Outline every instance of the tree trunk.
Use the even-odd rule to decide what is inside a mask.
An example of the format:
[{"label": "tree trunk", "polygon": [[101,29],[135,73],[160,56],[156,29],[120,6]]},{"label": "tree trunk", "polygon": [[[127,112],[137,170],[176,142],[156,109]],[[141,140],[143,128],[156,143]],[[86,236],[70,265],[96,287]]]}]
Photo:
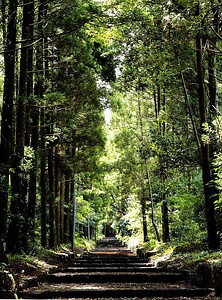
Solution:
[{"label": "tree trunk", "polygon": [[48,168],[49,188],[49,247],[52,249],[56,249],[56,229],[55,210],[55,187],[54,180],[55,176],[54,169],[54,155],[52,147],[48,152]]},{"label": "tree trunk", "polygon": [[0,218],[0,261],[5,259],[6,250],[7,218],[8,199],[9,177],[9,169],[11,165],[12,145],[13,107],[15,88],[14,81],[15,83],[15,59],[16,37],[16,23],[17,5],[17,1],[9,1],[8,12],[8,20],[5,53],[4,57],[5,63],[4,95],[3,96],[2,119],[1,129],[0,168],[1,175],[0,188],[0,203],[1,207]]},{"label": "tree trunk", "polygon": [[[218,97],[217,93],[218,87],[217,79],[216,64],[217,66],[215,51],[217,51],[217,37],[213,32],[213,36],[209,37],[208,50],[208,74],[209,82],[208,86],[209,90],[209,116],[211,127],[217,130],[214,126],[214,122],[218,115]],[[217,179],[217,173],[214,166],[212,162],[216,154],[220,152],[220,148],[218,143],[216,135],[215,138],[211,140],[210,146],[211,170],[211,181],[213,184],[212,188],[214,188],[214,195],[212,196],[212,200],[214,203],[219,200],[219,191],[215,183]],[[211,0],[211,4],[213,13],[213,27],[216,34],[219,34],[219,8],[216,4],[214,0]],[[215,218],[216,220],[216,213]]]},{"label": "tree trunk", "polygon": [[[37,100],[37,105],[33,102],[32,111],[32,130],[34,135],[32,140],[32,144],[36,153],[38,148],[39,133],[40,135],[40,163],[41,167],[40,178],[41,209],[41,244],[44,248],[47,244],[47,229],[46,225],[47,213],[46,208],[47,196],[46,187],[47,183],[46,176],[46,150],[45,137],[46,133],[45,126],[45,109],[42,107],[39,113],[38,104],[39,102],[41,105],[41,99],[43,98],[44,84],[44,74],[43,69],[44,61],[43,63],[44,49],[44,32],[43,28],[44,22],[44,17],[47,13],[47,10],[45,8],[45,0],[39,0],[38,17],[38,24],[37,33],[39,37],[39,41],[36,48],[36,70],[34,90],[34,94]],[[34,180],[36,183],[36,177],[33,171],[33,194],[35,190],[34,184]],[[38,153],[35,154],[35,168],[37,165]],[[40,132],[38,131],[38,127],[39,117],[40,119]],[[36,197],[34,202],[33,200],[33,209],[36,204]]]},{"label": "tree trunk", "polygon": [[[6,39],[6,22],[7,24],[6,20],[7,22],[6,17],[7,19],[6,14],[6,2],[5,0],[1,0],[1,18],[2,16],[1,21],[2,34],[3,38],[3,45],[5,46],[7,42]],[[16,6],[16,3],[15,4]]]},{"label": "tree trunk", "polygon": [[[48,187],[49,193],[48,197],[49,209],[49,246],[50,248],[55,250],[57,246],[56,239],[56,207],[55,198],[56,194],[55,187],[55,145],[53,141],[48,143],[47,157],[48,163]],[[53,134],[53,126],[54,128],[53,121],[54,121],[53,117],[54,111],[49,111],[47,112],[46,131],[46,136],[52,136]]]},{"label": "tree trunk", "polygon": [[61,200],[60,196],[61,188],[60,183],[61,185],[61,174],[60,161],[60,157],[58,151],[58,147],[56,147],[55,153],[56,151],[55,158],[55,212],[56,218],[55,216],[56,230],[56,245],[60,245],[61,241],[60,235],[61,227]]},{"label": "tree trunk", "polygon": [[157,226],[156,226],[154,211],[154,205],[152,189],[151,180],[148,168],[147,160],[145,158],[144,164],[145,162],[146,172],[146,178],[148,182],[149,193],[151,205],[151,214],[152,224],[155,231],[158,242],[160,242],[160,238]]},{"label": "tree trunk", "polygon": [[8,214],[7,215],[8,201],[9,175],[9,170],[11,162],[12,129],[13,109],[14,96],[15,88],[14,84],[15,80],[15,59],[16,37],[16,27],[17,5],[17,0],[10,0],[8,4],[8,14],[7,33],[5,51],[4,57],[5,69],[3,104],[2,109],[1,130],[0,153],[0,208],[0,261],[5,261],[6,259],[7,220]]},{"label": "tree trunk", "polygon": [[12,197],[10,209],[11,219],[9,225],[9,235],[13,235],[15,244],[10,243],[11,247],[10,251],[14,253],[18,251],[27,250],[27,218],[27,206],[26,202],[27,190],[27,179],[25,171],[21,169],[24,158],[25,132],[25,128],[27,95],[28,69],[29,56],[30,32],[30,21],[31,19],[30,14],[33,12],[30,12],[30,0],[24,0],[23,13],[22,36],[20,67],[19,82],[19,91],[17,105],[16,130],[16,147],[14,157],[15,157],[14,162],[14,171],[11,178],[12,178],[11,184],[12,186]]},{"label": "tree trunk", "polygon": [[65,201],[63,208],[63,216],[64,228],[64,232],[63,236],[64,238],[64,242],[67,243],[69,242],[70,234],[70,191],[71,179],[68,173],[66,173],[65,176],[65,192],[64,203]]},{"label": "tree trunk", "polygon": [[33,167],[30,173],[30,178],[28,184],[28,209],[27,216],[28,214],[27,229],[27,234],[29,238],[28,243],[28,249],[32,248],[35,241],[35,228],[36,206],[36,197],[37,193],[36,184],[37,169],[38,145],[38,132],[39,114],[38,109],[35,104],[33,100],[33,46],[32,46],[34,30],[34,1],[29,1],[27,4],[28,8],[27,9],[29,13],[29,20],[28,43],[28,67],[27,90],[27,97],[28,103],[26,111],[26,137],[25,142],[28,147],[30,144],[30,136],[31,138],[31,146],[34,151]]},{"label": "tree trunk", "polygon": [[193,114],[190,103],[189,102],[189,97],[188,92],[186,86],[186,84],[184,78],[182,70],[180,73],[182,81],[184,93],[186,105],[188,109],[189,116],[191,121],[194,134],[195,138],[197,144],[199,157],[201,157],[201,147],[199,138],[195,122]]},{"label": "tree trunk", "polygon": [[[162,210],[162,238],[163,242],[168,242],[170,241],[169,226],[168,211],[168,207],[166,199],[166,192],[165,194],[162,190],[161,192]],[[166,107],[166,103],[165,88],[163,89],[162,98],[162,102],[161,99],[161,89],[159,85],[158,88],[158,113],[157,115],[158,117],[161,109],[165,111]],[[164,120],[163,122],[159,124],[159,129],[160,135],[165,136],[166,134],[166,123]],[[167,178],[167,173],[163,175],[163,184]]]},{"label": "tree trunk", "polygon": [[162,240],[165,244],[166,243],[170,241],[169,227],[168,212],[168,207],[166,199],[166,197],[165,193],[162,193]]},{"label": "tree trunk", "polygon": [[45,141],[45,112],[43,107],[41,110],[41,118],[40,116],[41,122],[40,120],[41,126],[40,132],[41,140],[41,159],[40,164],[41,168],[40,179],[40,183],[41,203],[41,243],[42,247],[46,247],[47,243],[47,231],[46,222],[47,218],[46,207],[47,198],[46,185],[46,151],[45,146],[46,148]]},{"label": "tree trunk", "polygon": [[[75,238],[75,234],[74,230],[76,226],[74,224],[76,215],[75,210],[76,208],[74,207],[75,203],[74,204],[75,190],[74,175],[72,175],[72,177],[70,187],[70,203],[72,203],[72,217],[69,224],[68,225],[68,221],[64,223],[67,224],[67,228],[66,228],[65,229],[65,240],[69,238],[70,238],[72,246],[73,251],[74,250],[74,246],[73,243]],[[66,226],[65,224],[65,228]],[[69,225],[69,229],[68,227]]]},{"label": "tree trunk", "polygon": [[66,183],[65,180],[65,176],[62,172],[61,176],[60,189],[60,229],[59,227],[60,235],[60,241],[62,245],[64,242],[64,211],[65,195],[65,187]]},{"label": "tree trunk", "polygon": [[143,238],[144,242],[147,242],[148,240],[148,233],[147,226],[146,211],[147,200],[145,196],[142,196],[141,199],[141,203],[142,217],[143,233]]},{"label": "tree trunk", "polygon": [[156,91],[154,88],[153,95],[154,104],[155,112],[155,116],[157,120],[158,117],[158,109],[157,96]]},{"label": "tree trunk", "polygon": [[[209,37],[208,50],[208,69],[209,85],[210,105],[210,109],[211,119],[215,116],[219,115],[218,114],[218,107],[217,88],[217,84],[216,67],[216,63],[215,50],[217,50],[217,38],[213,32],[213,37]],[[211,3],[213,15],[213,30],[217,33],[215,34],[219,34],[220,25],[219,14],[219,8],[216,4],[214,0],[211,0]]]},{"label": "tree trunk", "polygon": [[25,144],[26,146],[30,146],[31,129],[31,124],[30,120],[31,116],[31,107],[33,103],[33,51],[34,31],[34,0],[30,0],[28,4],[26,4],[28,7],[27,11],[29,12],[27,17],[28,19],[29,26],[28,31],[28,35],[27,39],[28,39],[27,43],[28,51],[28,67],[27,88],[27,95],[26,114],[26,120],[25,129],[26,127],[25,136]]},{"label": "tree trunk", "polygon": [[[204,188],[205,204],[206,219],[208,236],[208,246],[211,250],[219,248],[219,238],[217,234],[217,231],[215,217],[215,208],[214,206],[215,194],[217,190],[214,183],[212,181],[211,172],[212,174],[211,159],[212,159],[209,147],[209,144],[202,141],[201,144],[201,150],[202,158],[201,156],[202,170],[202,175]],[[201,133],[206,134],[204,129],[204,125],[207,121],[207,112],[205,95],[204,78],[204,69],[202,40],[199,32],[196,37],[196,51],[197,65],[198,75],[199,97],[199,105],[200,123]]]}]

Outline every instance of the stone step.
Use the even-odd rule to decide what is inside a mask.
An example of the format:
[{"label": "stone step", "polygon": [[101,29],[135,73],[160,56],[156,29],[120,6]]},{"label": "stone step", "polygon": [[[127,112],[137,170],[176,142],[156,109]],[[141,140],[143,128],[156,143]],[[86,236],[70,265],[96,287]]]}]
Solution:
[{"label": "stone step", "polygon": [[68,284],[64,285],[52,284],[48,285],[46,284],[34,289],[28,289],[25,291],[19,293],[19,298],[28,299],[42,299],[71,298],[76,299],[80,298],[84,299],[107,298],[124,298],[131,299],[155,297],[171,298],[175,297],[203,297],[208,295],[212,290],[204,288],[193,288],[187,285],[183,284],[180,285],[176,284],[169,284],[163,287],[158,284],[153,283],[151,284],[128,284],[128,288],[124,285],[118,284],[112,285],[109,283],[105,284],[101,284],[97,285],[93,284],[86,284],[88,285],[80,284],[79,285],[73,284]]},{"label": "stone step", "polygon": [[77,266],[92,267],[92,266],[97,267],[107,267],[107,268],[115,266],[122,267],[120,266],[139,267],[144,266],[146,267],[150,267],[154,265],[150,263],[138,262],[132,262],[116,261],[118,262],[110,261],[112,262],[104,261],[106,262],[100,261],[93,261],[87,262],[89,261],[84,261],[82,262],[77,262],[70,264],[70,266],[77,267]]},{"label": "stone step", "polygon": [[80,258],[74,259],[73,262],[82,262],[86,261],[90,262],[92,261],[107,262],[142,262],[146,263],[150,260],[149,259],[136,257],[137,256],[125,256],[108,254],[106,255],[94,255],[84,256]]},{"label": "stone step", "polygon": [[137,263],[148,263],[148,259],[146,259],[135,257],[126,257],[110,255],[104,256],[97,256],[96,255],[92,256],[84,257],[73,260],[73,263],[93,263],[91,262],[98,263]]},{"label": "stone step", "polygon": [[101,240],[97,242],[97,245],[100,247],[107,246],[111,247],[116,246],[122,247],[123,245],[123,244],[120,240],[115,237],[107,237],[109,238],[104,238]]},{"label": "stone step", "polygon": [[87,261],[88,260],[80,262],[79,261],[73,262],[70,265],[74,267],[81,266],[95,266],[101,267],[106,266],[107,268],[113,266],[144,266],[149,267],[147,266],[152,266],[153,264],[147,262],[139,261],[135,262],[127,261],[118,261],[113,260],[109,261],[103,261],[97,260]]},{"label": "stone step", "polygon": [[19,298],[28,299],[100,299],[112,298],[117,299],[139,299],[143,298],[150,299],[157,298],[166,299],[171,298],[176,299],[183,297],[191,298],[196,297],[200,300],[212,293],[212,289],[204,288],[197,288],[185,283],[186,276],[186,272],[170,272],[163,268],[154,268],[149,262],[149,258],[140,258],[134,255],[128,250],[122,246],[116,238],[108,238],[101,241],[102,248],[97,248],[90,253],[72,261],[69,265],[57,270],[55,274],[49,274],[44,276],[44,281],[37,286],[32,288],[28,288],[18,293]]},{"label": "stone step", "polygon": [[108,268],[105,266],[96,266],[98,267],[93,266],[89,266],[85,267],[83,266],[73,267],[63,268],[59,270],[60,272],[67,273],[76,273],[87,272],[91,273],[96,272],[104,272],[104,271],[109,273],[114,272],[126,272],[137,273],[144,272],[148,273],[151,272],[156,273],[163,272],[167,272],[167,269],[161,268],[156,268],[142,265],[140,266],[129,266],[125,265],[127,266],[109,266],[109,268]]},{"label": "stone step", "polygon": [[94,263],[89,264],[87,263],[84,263],[80,264],[72,264],[70,267],[74,269],[83,268],[91,270],[92,269],[96,269],[100,268],[104,269],[108,269],[108,270],[113,268],[114,267],[118,269],[119,270],[126,268],[130,268],[133,269],[137,268],[140,269],[145,267],[146,268],[152,268],[153,266],[153,264],[149,264],[139,263],[138,264],[132,263],[127,263],[129,264],[124,263],[120,263],[112,264],[106,263],[102,264]]},{"label": "stone step", "polygon": [[130,256],[134,256],[135,258],[135,254],[133,253],[129,250],[125,249],[120,249],[106,248],[102,250],[95,249],[92,251],[88,253],[88,257],[98,255],[104,256],[107,255],[119,255],[123,257]]},{"label": "stone step", "polygon": [[82,273],[67,273],[59,272],[61,273],[50,274],[45,277],[47,282],[54,283],[103,283],[110,282],[121,283],[125,282],[129,283],[129,282],[133,283],[152,282],[158,283],[157,282],[163,283],[164,282],[176,282],[181,281],[185,279],[184,274],[178,273],[129,273],[121,272],[123,273],[116,272],[112,273],[106,272]]},{"label": "stone step", "polygon": [[104,248],[99,250],[95,249],[81,257],[84,258],[92,258],[97,256],[103,258],[107,257],[111,255],[125,259],[126,259],[129,257],[133,257],[139,259],[139,257],[134,254],[130,251],[126,249],[119,249],[113,248],[107,249],[109,248]]}]

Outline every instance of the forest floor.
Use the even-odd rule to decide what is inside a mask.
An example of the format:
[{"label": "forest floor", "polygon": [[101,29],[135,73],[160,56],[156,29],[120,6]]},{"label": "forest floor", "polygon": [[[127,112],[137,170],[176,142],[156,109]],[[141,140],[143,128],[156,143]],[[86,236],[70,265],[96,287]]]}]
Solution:
[{"label": "forest floor", "polygon": [[62,260],[63,255],[67,253],[63,252],[65,251],[61,252],[45,251],[44,255],[36,256],[32,255],[26,256],[18,256],[9,258],[9,269],[13,276],[15,280],[16,284],[18,290],[22,289],[26,287],[35,285],[39,282],[43,281],[44,275],[52,273],[56,271],[60,267],[62,267],[67,263]]}]

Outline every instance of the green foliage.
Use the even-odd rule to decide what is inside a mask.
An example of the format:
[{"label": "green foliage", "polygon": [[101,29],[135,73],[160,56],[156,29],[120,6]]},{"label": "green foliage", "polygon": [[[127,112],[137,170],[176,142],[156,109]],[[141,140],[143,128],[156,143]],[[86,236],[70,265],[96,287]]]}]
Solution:
[{"label": "green foliage", "polygon": [[[200,6],[200,15],[195,14],[198,1],[185,0],[160,2],[139,0],[116,1],[66,0],[62,2],[52,1],[47,4],[47,20],[42,20],[44,33],[35,32],[34,36],[45,36],[44,60],[41,67],[41,79],[45,84],[40,88],[44,94],[37,99],[32,94],[25,103],[40,110],[45,116],[44,125],[38,117],[39,133],[39,141],[43,142],[41,155],[30,146],[24,147],[24,155],[20,167],[23,173],[30,174],[35,168],[40,169],[40,162],[46,152],[52,154],[51,161],[58,159],[62,176],[67,176],[78,185],[77,210],[77,221],[85,226],[89,217],[93,226],[101,229],[103,223],[111,224],[133,247],[142,241],[141,196],[147,199],[145,216],[148,226],[149,241],[144,247],[152,250],[156,245],[153,225],[154,220],[159,231],[162,227],[161,205],[164,200],[168,203],[171,238],[179,243],[179,247],[188,249],[190,240],[197,244],[205,238],[205,227],[203,195],[198,147],[198,141],[214,145],[216,181],[218,188],[222,189],[222,175],[221,171],[222,157],[219,149],[221,145],[221,116],[211,120],[195,132],[195,127],[199,124],[198,93],[196,73],[196,54],[195,37],[201,26],[204,40],[210,41],[211,36],[216,38],[212,29],[215,12],[211,1],[203,1]],[[55,204],[58,209],[59,203],[67,211],[72,208],[68,202],[64,204],[63,186],[65,178],[60,178],[61,191],[56,195]],[[111,123],[106,128],[103,110],[108,107],[112,113]],[[0,186],[8,190],[7,178],[1,177]],[[33,54],[38,52],[42,41],[35,41]],[[81,231],[77,245],[89,248],[81,238]],[[39,174],[37,170],[37,193],[41,187]],[[221,73],[221,58],[214,62]],[[31,127],[32,115],[27,112],[27,122]],[[32,248],[34,254],[42,251],[36,245]],[[216,203],[217,209],[222,207],[221,197]],[[39,78],[33,71],[33,82],[37,82]],[[21,32],[21,27],[18,23],[17,37]],[[37,207],[40,207],[40,194],[37,198]],[[38,213],[37,227],[39,230],[40,216]],[[38,57],[33,57],[33,63],[38,63]],[[17,216],[24,223],[25,216]],[[49,215],[47,198],[47,220]],[[49,188],[47,181],[45,193]],[[21,54],[18,50],[18,62]],[[217,51],[222,47],[220,42]],[[43,66],[49,68],[43,71]],[[219,85],[219,95],[222,93]],[[19,8],[19,21],[21,12]]]},{"label": "green foliage", "polygon": [[2,191],[7,191],[8,189],[8,180],[7,173],[9,172],[8,168],[9,166],[5,164],[0,164],[0,187]]},{"label": "green foliage", "polygon": [[149,241],[139,246],[141,247],[142,247],[142,248],[144,252],[155,250],[159,247],[159,244],[156,239],[150,239]]},{"label": "green foliage", "polygon": [[196,243],[199,241],[203,241],[206,237],[206,231],[203,229],[204,215],[202,210],[202,217],[200,217],[201,211],[199,211],[198,207],[201,202],[201,198],[196,195],[188,194],[183,194],[181,195],[177,195],[169,197],[168,201],[170,209],[170,215],[171,233],[172,237],[180,240],[189,244],[192,239],[192,243]]},{"label": "green foliage", "polygon": [[80,248],[87,252],[88,252],[93,248],[95,247],[95,241],[91,240],[88,240],[84,238],[77,237],[75,241],[75,244],[76,248]]},{"label": "green foliage", "polygon": [[95,42],[94,45],[94,56],[97,62],[101,68],[101,75],[102,79],[109,82],[114,81],[116,80],[115,67],[114,57],[112,53],[107,52],[106,49],[97,42]]},{"label": "green foliage", "polygon": [[24,156],[22,161],[20,165],[20,169],[25,173],[29,173],[33,168],[33,162],[35,158],[35,152],[31,146],[26,146],[24,149]]}]

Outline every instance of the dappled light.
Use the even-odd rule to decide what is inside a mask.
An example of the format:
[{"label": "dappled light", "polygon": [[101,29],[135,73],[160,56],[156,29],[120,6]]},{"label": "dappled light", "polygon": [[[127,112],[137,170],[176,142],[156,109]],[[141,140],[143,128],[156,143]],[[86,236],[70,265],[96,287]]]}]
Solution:
[{"label": "dappled light", "polygon": [[[212,289],[196,287],[187,282],[185,274],[179,271],[168,270],[164,268],[153,266],[149,261],[149,257],[143,258],[136,256],[123,255],[122,250],[127,251],[126,247],[116,238],[104,238],[97,244],[97,248],[91,251],[87,254],[69,263],[68,267],[62,267],[54,273],[46,276],[46,281],[40,286],[27,288],[19,294],[24,298],[42,298],[43,296],[49,298],[69,298],[74,297],[89,298],[119,298],[125,297],[127,298],[160,297],[166,296],[171,298],[175,296],[180,297],[188,297],[199,296],[202,300],[205,295],[208,299],[212,299]],[[106,252],[107,248],[111,252]],[[118,254],[116,250],[121,250]],[[150,256],[154,255],[150,252]]]},{"label": "dappled light", "polygon": [[[89,258],[101,259],[108,266],[110,262],[121,258],[121,263],[145,260],[156,269],[160,265],[167,269],[187,270],[189,274],[193,273],[192,286],[212,288],[216,296],[222,296],[221,278],[222,198],[222,125],[221,108],[222,86],[221,82],[222,66],[222,6],[219,0],[191,1],[187,0],[159,1],[146,0],[130,1],[108,0],[52,0],[0,1],[1,21],[0,92],[0,291],[5,298],[16,297],[16,291],[25,289],[28,280],[37,286],[38,278],[63,266],[71,266],[76,260],[90,267]],[[135,282],[140,276],[131,270],[127,276]],[[94,276],[89,274],[75,280],[85,280]],[[145,273],[143,278],[157,280]],[[73,273],[61,278],[74,278]],[[156,294],[151,288],[150,293],[156,298]],[[124,276],[118,273],[120,283]],[[96,284],[92,289],[100,289]],[[24,273],[19,274],[20,266]],[[122,285],[117,290],[124,289]]]}]

